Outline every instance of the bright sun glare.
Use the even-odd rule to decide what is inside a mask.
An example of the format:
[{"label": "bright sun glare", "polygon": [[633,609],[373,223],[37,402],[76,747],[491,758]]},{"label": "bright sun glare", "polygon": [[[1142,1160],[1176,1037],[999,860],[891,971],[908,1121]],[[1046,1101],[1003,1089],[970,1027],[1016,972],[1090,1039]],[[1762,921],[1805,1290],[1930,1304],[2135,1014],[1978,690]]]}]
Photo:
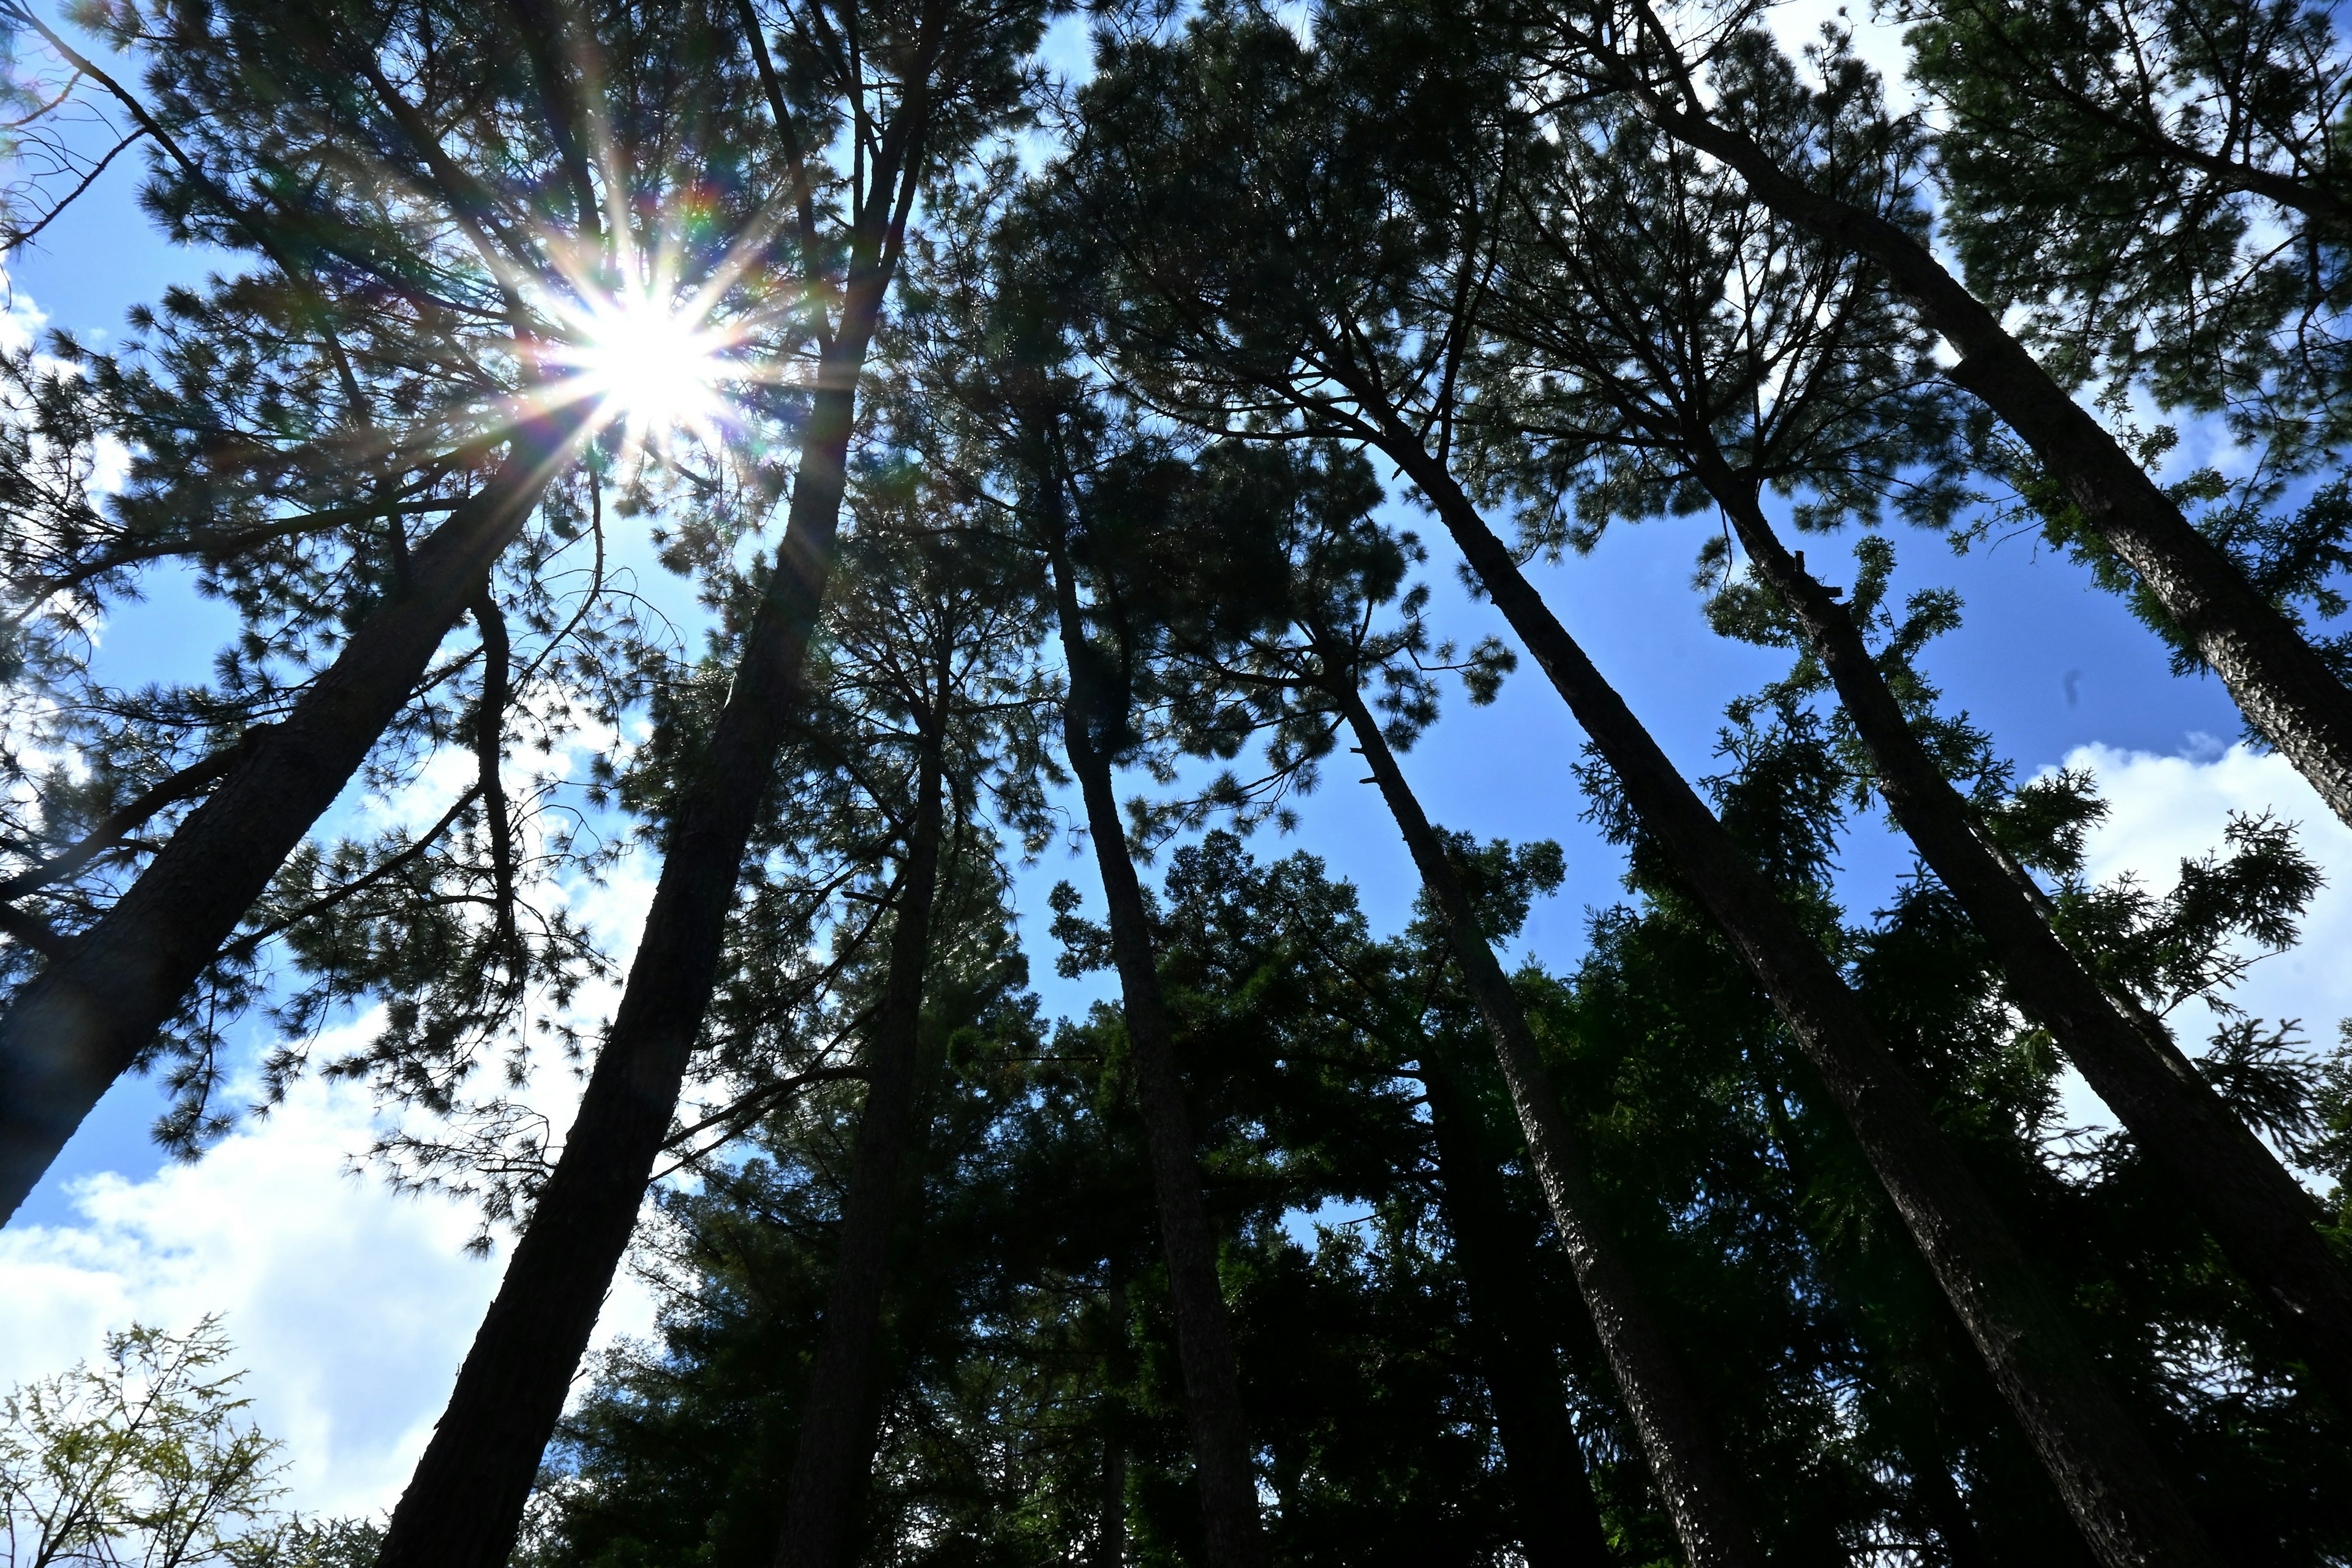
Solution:
[{"label": "bright sun glare", "polygon": [[638,436],[656,437],[673,430],[707,428],[716,422],[725,407],[719,387],[735,374],[727,355],[730,343],[698,317],[649,296],[618,298],[582,316],[575,345],[564,357],[583,377],[582,392],[597,398]]}]

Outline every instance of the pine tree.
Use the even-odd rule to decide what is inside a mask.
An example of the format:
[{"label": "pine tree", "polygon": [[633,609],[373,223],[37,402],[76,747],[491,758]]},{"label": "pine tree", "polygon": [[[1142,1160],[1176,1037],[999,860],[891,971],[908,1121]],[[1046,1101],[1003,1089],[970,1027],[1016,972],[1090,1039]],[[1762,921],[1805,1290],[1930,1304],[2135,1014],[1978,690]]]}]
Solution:
[{"label": "pine tree", "polygon": [[[713,989],[739,868],[795,704],[804,655],[827,589],[855,423],[857,384],[903,252],[917,193],[974,140],[1019,113],[1024,84],[1017,65],[1042,24],[1042,7],[1023,3],[940,16],[919,8],[859,13],[847,47],[822,7],[790,20],[787,69],[777,70],[765,18],[746,1],[722,60],[748,56],[768,106],[819,317],[809,329],[816,357],[784,537],[740,650],[738,671],[696,774],[672,801],[662,870],[631,972],[578,1112],[435,1436],[388,1530],[383,1563],[492,1563],[504,1558],[608,1283],[622,1259]],[[851,168],[834,172],[815,163],[819,131],[846,130]],[[821,223],[819,199],[845,206],[835,228]]]},{"label": "pine tree", "polygon": [[1476,416],[1490,471],[1570,524],[1574,542],[1588,548],[1611,518],[1673,513],[1711,501],[1835,690],[1891,814],[2000,954],[2012,992],[2205,1215],[2226,1249],[2305,1346],[2315,1373],[2342,1397],[2352,1389],[2352,1279],[2317,1231],[2310,1196],[2201,1079],[2156,1016],[2105,989],[2048,925],[2047,900],[1949,779],[1956,767],[1985,776],[1980,761],[1931,752],[1955,737],[1916,731],[1841,595],[1809,574],[1766,516],[1767,492],[1788,494],[1798,529],[1876,522],[1887,509],[1933,525],[1948,521],[1965,426],[1916,326],[1898,317],[1843,256],[1749,205],[1740,190],[1636,117],[1601,115],[1572,135],[1528,147],[1519,184],[1529,224],[1496,268],[1486,320],[1509,341],[1483,379]]},{"label": "pine tree", "polygon": [[[1687,1551],[1696,1561],[1750,1561],[1755,1548],[1707,1422],[1595,1195],[1581,1144],[1545,1071],[1531,1031],[1440,832],[1428,820],[1398,766],[1391,741],[1408,745],[1435,716],[1435,700],[1418,666],[1426,640],[1414,614],[1426,591],[1413,593],[1401,629],[1372,635],[1375,608],[1397,590],[1410,551],[1363,515],[1377,492],[1362,465],[1326,449],[1318,461],[1227,446],[1205,455],[1234,471],[1209,526],[1231,534],[1207,548],[1190,538],[1175,550],[1156,540],[1157,571],[1133,576],[1181,584],[1184,561],[1199,577],[1188,597],[1198,605],[1167,650],[1191,679],[1175,708],[1192,750],[1229,756],[1251,725],[1272,730],[1269,774],[1251,789],[1234,784],[1211,790],[1238,805],[1312,781],[1314,765],[1341,731],[1352,737],[1399,826],[1453,962],[1489,1037],[1589,1310]],[[1442,1147],[1475,1148],[1453,1064],[1425,1063],[1423,1076]],[[1474,1196],[1463,1266],[1491,1280],[1498,1261],[1476,1256],[1494,1227],[1491,1204]],[[1223,583],[1251,579],[1269,613],[1255,625],[1235,616]],[[1491,697],[1502,655],[1482,648],[1466,663],[1476,694]],[[1375,719],[1359,688],[1381,685],[1387,725]],[[1475,1178],[1459,1174],[1447,1187],[1475,1190]],[[1498,1406],[1518,1395],[1497,1391]]]},{"label": "pine tree", "polygon": [[[1116,324],[1133,363],[1160,400],[1213,426],[1274,401],[1313,432],[1366,442],[1395,463],[1445,523],[1472,572],[1585,728],[1632,804],[1736,942],[1837,1097],[1890,1194],[2091,1539],[2117,1562],[2208,1561],[2211,1551],[1973,1179],[1936,1129],[1924,1100],[1819,948],[1546,606],[1447,463],[1468,324],[1456,307],[1481,270],[1486,234],[1458,221],[1491,205],[1488,154],[1475,139],[1454,145],[1447,168],[1481,195],[1475,204],[1459,193],[1431,233],[1394,220],[1377,189],[1324,178],[1325,160],[1370,174],[1381,142],[1355,147],[1350,136],[1395,135],[1415,103],[1395,89],[1430,75],[1435,40],[1408,29],[1404,49],[1373,27],[1360,57],[1325,32],[1319,57],[1391,77],[1325,75],[1284,29],[1218,15],[1192,26],[1184,47],[1134,46],[1089,91],[1100,120],[1072,173],[1092,219],[1119,237]],[[1219,215],[1214,229],[1196,222],[1181,242],[1147,248],[1144,237],[1164,234],[1171,208]],[[1187,56],[1213,50],[1227,87],[1205,95]],[[1426,132],[1413,142],[1424,179],[1437,148]],[[1421,101],[1434,115],[1449,108],[1447,80]],[[1144,121],[1182,125],[1174,139],[1142,135]],[[1374,101],[1378,116],[1348,116],[1347,105]],[[1436,120],[1475,137],[1476,121]],[[1254,205],[1293,201],[1279,218]]]},{"label": "pine tree", "polygon": [[[151,16],[126,6],[93,16],[123,50],[156,56],[150,105],[92,67],[83,72],[120,99],[155,144],[150,205],[177,232],[255,256],[260,269],[202,300],[182,296],[157,327],[161,363],[187,375],[177,386],[103,365],[111,426],[141,440],[147,462],[119,527],[83,530],[47,578],[84,597],[122,586],[128,568],[180,555],[208,562],[254,620],[291,619],[284,644],[243,649],[278,716],[264,728],[233,700],[213,710],[215,758],[124,805],[152,811],[213,785],[143,871],[20,990],[0,1028],[0,1061],[8,1074],[5,1192],[12,1210],[100,1093],[148,1050],[284,861],[409,703],[436,649],[485,593],[488,575],[585,435],[597,408],[509,345],[542,324],[544,300],[525,300],[513,283],[522,258],[491,242],[497,196],[420,139],[407,91],[443,92],[477,103],[484,140],[520,167],[553,155],[537,116],[501,123],[500,81],[471,50],[425,58],[416,79],[396,85],[357,58],[343,19],[310,12]],[[349,638],[322,669],[308,635],[341,624]],[[412,548],[404,518],[436,512],[447,517]],[[323,570],[336,556],[364,585],[356,597]],[[416,359],[474,370],[448,378],[408,369]],[[383,161],[354,167],[343,149],[382,146]],[[305,604],[321,576],[340,593]]]},{"label": "pine tree", "polygon": [[2198,658],[2221,677],[2252,728],[2294,763],[2338,816],[2352,821],[2352,690],[2290,617],[2195,527],[2124,446],[2077,403],[1989,307],[1937,260],[1925,242],[1906,181],[1881,184],[1885,170],[1911,162],[1907,133],[1882,112],[1872,78],[1836,37],[1822,46],[1823,90],[1800,87],[1790,64],[1762,32],[1746,31],[1715,52],[1721,61],[1705,89],[1683,44],[1643,0],[1627,5],[1561,16],[1544,68],[1623,95],[1664,131],[1739,174],[1755,201],[1867,261],[1961,357],[1948,374],[2009,426],[2047,474],[2075,521],[2135,574]]},{"label": "pine tree", "polygon": [[[1303,27],[1253,3],[1096,15],[1094,77],[1062,91],[1039,56],[1055,7],[502,0],[488,9],[231,4],[79,11],[142,67],[134,92],[26,12],[6,20],[64,65],[44,92],[5,58],[14,136],[96,93],[149,150],[151,216],[232,257],[236,274],[166,295],[110,351],[58,337],[0,364],[0,1143],[24,1184],[123,1066],[169,1066],[168,1142],[192,1155],[229,1125],[227,1024],[266,1018],[265,1095],[310,1070],[363,1079],[404,1119],[375,1151],[395,1183],[466,1194],[520,1243],[390,1531],[293,1530],[236,1552],[327,1563],[1460,1565],[1895,1559],[1928,1563],[2338,1563],[2347,1538],[2343,1257],[2297,1178],[2346,1175],[2352,1072],[2232,997],[2257,955],[2291,947],[2320,873],[2280,821],[2242,816],[2164,893],[2087,875],[2092,781],[2019,774],[1928,674],[1958,596],[1890,598],[1895,518],[1960,537],[2020,517],[2075,554],[2326,788],[2341,547],[2332,26],[2290,7],[1915,5],[1916,75],[1948,118],[1895,118],[1841,30],[1795,61],[1738,7],[1679,43],[1654,11],[1326,5]],[[1499,637],[1437,641],[1417,505],[1591,740],[1550,781],[1623,857],[1623,889],[1562,969],[1508,954],[1565,870],[1557,845],[1483,842],[1431,822],[1406,773],[1438,746],[1442,682],[1489,701],[1517,658]],[[1689,625],[1784,654],[1786,670],[1727,705],[1708,777],[1670,762],[1527,570],[1635,521],[1713,517]],[[663,866],[635,960],[561,1145],[520,1099],[587,979],[613,974],[570,896],[639,845]],[[92,636],[160,574],[218,596],[237,626],[206,680],[118,690]],[[1307,821],[1326,785],[1378,790],[1420,895],[1388,931],[1321,859],[1247,842]],[[650,431],[603,354],[641,309],[730,387],[711,421]],[[1110,998],[1054,1021],[1032,994],[1014,889],[1054,851],[1088,852],[1105,902],[1062,883],[1043,935]],[[2152,480],[2169,432],[2112,439],[2073,391],[2205,415],[2261,450],[2251,477]],[[630,1250],[667,1289],[658,1343],[616,1348],[562,1419],[602,1300]],[[695,658],[614,575],[615,531],[640,528],[709,615]],[[1884,812],[1918,861],[1870,907],[1838,868]],[[18,182],[5,216],[20,240],[68,236],[71,195]],[[1789,546],[1853,523],[1855,580],[1834,587]],[[2063,1126],[2069,1060],[2117,1110],[2119,1132]],[[1969,286],[1927,254],[1934,177]],[[414,826],[344,828],[329,804],[348,790]],[[2220,1022],[2201,1058],[2172,1038],[2192,1000]],[[382,1021],[331,1058],[312,1044],[358,1008]]]}]

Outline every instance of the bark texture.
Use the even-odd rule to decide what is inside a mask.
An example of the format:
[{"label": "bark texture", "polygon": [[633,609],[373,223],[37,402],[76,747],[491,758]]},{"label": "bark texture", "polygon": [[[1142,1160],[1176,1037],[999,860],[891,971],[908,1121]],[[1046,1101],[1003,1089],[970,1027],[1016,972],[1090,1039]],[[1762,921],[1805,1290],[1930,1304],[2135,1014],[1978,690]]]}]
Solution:
[{"label": "bark texture", "polygon": [[2213,1548],[2162,1474],[2145,1439],[2102,1383],[2093,1363],[1851,992],[1825,955],[1543,602],[1447,470],[1392,414],[1379,415],[1382,446],[1432,502],[1482,584],[1603,756],[1647,831],[1654,836],[1753,973],[1843,1110],[1861,1146],[2095,1552],[2112,1568],[2217,1563]]},{"label": "bark texture", "polygon": [[563,1148],[458,1375],[449,1404],[390,1521],[380,1568],[499,1568],[507,1561],[539,1463],[633,1229],[715,981],[740,868],[798,690],[802,665],[830,574],[864,337],[839,341],[822,366],[777,566],[745,637],[737,675],[704,763],[679,792],[664,863],[625,987]]},{"label": "bark texture", "polygon": [[1794,614],[1874,759],[1882,793],[1902,826],[1996,954],[2019,1004],[2043,1026],[2209,1227],[2239,1272],[2252,1283],[2336,1398],[2352,1409],[2352,1277],[2316,1227],[2319,1211],[2308,1194],[2220,1099],[2157,1020],[2102,985],[2056,936],[2018,868],[1984,838],[1973,811],[1928,755],[1880,674],[1853,618],[1781,545],[1748,487],[1717,459],[1701,463],[1700,476],[1729,517],[1759,574]]},{"label": "bark texture", "polygon": [[[698,770],[679,781],[661,871],[623,995],[560,1157],[465,1362],[445,1414],[388,1525],[378,1568],[499,1568],[508,1559],[539,1463],[631,1234],[713,989],[741,863],[800,692],[802,668],[832,572],[859,380],[903,247],[906,224],[923,170],[931,92],[928,74],[916,76],[881,142],[853,218],[837,323],[819,354],[788,514],[772,575],[744,637],[735,679]],[[753,16],[748,38],[787,142],[793,122]],[[814,211],[803,204],[803,239],[814,244]]]},{"label": "bark texture", "polygon": [[1489,1393],[1510,1481],[1522,1552],[1529,1568],[1606,1568],[1612,1560],[1583,1456],[1569,1415],[1565,1392],[1541,1317],[1535,1280],[1527,1264],[1538,1239],[1509,1210],[1501,1184],[1497,1155],[1460,1066],[1433,1041],[1423,1071],[1437,1155],[1441,1208],[1454,1242],[1455,1259],[1468,1299],[1473,1342]]},{"label": "bark texture", "polygon": [[[1942,1542],[1951,1568],[1985,1568],[1986,1555],[1965,1499],[1953,1479],[1952,1444],[1946,1435],[1945,1330],[1939,1322],[1916,1338],[1895,1332],[1886,1318],[1852,1306],[1859,1298],[1837,1246],[1819,1246],[1819,1262],[1831,1287],[1831,1308],[1871,1358],[1882,1409],[1877,1418],[1892,1432],[1909,1482],[1910,1510],[1917,1526]],[[1767,1081],[1763,1097],[1769,1121],[1802,1213],[1805,1194],[1818,1189],[1825,1176],[1796,1117],[1790,1113],[1781,1084]],[[1899,1273],[1909,1274],[1913,1259],[1893,1259]]]},{"label": "bark texture", "polygon": [[[1761,1562],[1704,1413],[1601,1209],[1578,1139],[1546,1071],[1527,1018],[1478,923],[1475,910],[1373,719],[1351,684],[1332,689],[1444,923],[1452,953],[1496,1051],[1537,1173],[1605,1353],[1684,1549],[1696,1568],[1730,1568]],[[1433,1113],[1440,1092],[1432,1080]]]},{"label": "bark texture", "polygon": [[2254,727],[2299,769],[2338,816],[2352,823],[2352,693],[2280,609],[2259,594],[2226,553],[2200,532],[2121,445],[2045,371],[2019,340],[1915,236],[1867,208],[1815,192],[1779,165],[1765,148],[1741,131],[1668,100],[1631,75],[1623,77],[1645,113],[1666,132],[1738,172],[1756,198],[1777,215],[1873,263],[1960,356],[1949,377],[1977,395],[2029,446],[2076,508],[2083,522],[2137,574],[2226,686]]},{"label": "bark texture", "polygon": [[1054,585],[1071,683],[1065,710],[1065,745],[1081,789],[1107,901],[1108,925],[1151,1166],[1164,1252],[1169,1265],[1192,1448],[1202,1493],[1209,1560],[1219,1568],[1262,1568],[1267,1555],[1257,1507],[1255,1477],[1227,1316],[1217,1276],[1216,1246],[1205,1213],[1198,1157],[1175,1061],[1173,1033],[1160,987],[1141,887],[1127,847],[1108,758],[1097,748],[1089,721],[1102,706],[1068,563],[1057,546],[1053,552]]},{"label": "bark texture", "polygon": [[591,414],[586,404],[517,427],[507,459],[480,492],[461,505],[413,552],[405,577],[279,722],[238,753],[215,789],[185,820],[118,901],[15,996],[0,1024],[0,1218],[12,1215],[93,1105],[171,1018],[278,869],[347,784],[408,700],[437,647],[483,590],[493,564],[516,536]]},{"label": "bark texture", "polygon": [[838,1568],[849,1559],[856,1510],[872,1463],[877,1415],[875,1361],[892,1242],[898,1227],[908,1151],[916,1140],[921,1013],[938,877],[942,818],[937,737],[928,737],[920,771],[919,801],[891,946],[887,988],[877,1019],[867,1064],[868,1082],[839,1230],[839,1249],[805,1396],[777,1558],[779,1568]]}]

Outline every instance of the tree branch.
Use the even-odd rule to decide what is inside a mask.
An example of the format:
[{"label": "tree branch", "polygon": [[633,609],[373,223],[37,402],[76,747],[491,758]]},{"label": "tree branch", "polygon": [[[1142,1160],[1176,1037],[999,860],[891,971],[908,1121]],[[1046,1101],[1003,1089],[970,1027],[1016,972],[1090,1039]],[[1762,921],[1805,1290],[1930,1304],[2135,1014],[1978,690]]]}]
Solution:
[{"label": "tree branch", "polygon": [[275,726],[265,724],[249,727],[236,744],[221,749],[155,784],[110,814],[73,847],[0,883],[0,902],[9,901],[75,873],[104,853],[121,845],[129,834],[165,807],[193,795],[224,776]]}]

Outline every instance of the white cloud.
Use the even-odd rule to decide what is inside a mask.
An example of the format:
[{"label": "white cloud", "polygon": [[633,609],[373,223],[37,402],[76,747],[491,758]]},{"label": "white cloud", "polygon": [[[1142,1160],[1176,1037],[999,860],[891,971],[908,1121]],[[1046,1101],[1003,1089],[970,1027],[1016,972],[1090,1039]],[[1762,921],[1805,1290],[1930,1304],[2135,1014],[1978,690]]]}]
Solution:
[{"label": "white cloud", "polygon": [[[393,1195],[378,1179],[348,1174],[349,1159],[367,1147],[375,1122],[362,1090],[306,1080],[271,1117],[243,1128],[196,1164],[169,1166],[143,1182],[108,1173],[81,1180],[73,1190],[79,1223],[0,1231],[0,1387],[61,1370],[98,1352],[104,1333],[137,1321],[180,1331],[215,1311],[236,1345],[258,1424],[286,1444],[289,1505],[307,1512],[371,1514],[391,1507],[428,1437],[504,1263],[464,1256],[475,1217],[461,1203]],[[625,1274],[605,1306],[597,1342],[650,1331],[654,1308],[644,1285]]]},{"label": "white cloud", "polygon": [[[2088,872],[2101,881],[2131,872],[2158,893],[2177,884],[2180,862],[2221,848],[2231,815],[2271,813],[2299,826],[2299,843],[2327,879],[2305,913],[2297,946],[2257,963],[2232,996],[2239,1006],[2269,1020],[2301,1019],[2306,1037],[2322,1047],[2333,1044],[2338,1022],[2352,1014],[2352,965],[2344,956],[2352,947],[2352,829],[2335,817],[2284,758],[2199,737],[2188,755],[2158,755],[2097,745],[2076,748],[2064,765],[2092,771],[2111,813],[2087,838]],[[2202,1008],[2191,1004],[2173,1020],[2185,1048],[2200,1049],[2210,1026]],[[2112,1121],[2077,1081],[2069,1095],[2068,1118],[2077,1122]]]},{"label": "white cloud", "polygon": [[[307,1513],[372,1515],[393,1505],[426,1441],[506,1261],[466,1255],[478,1216],[459,1200],[394,1195],[379,1177],[350,1169],[382,1130],[364,1088],[304,1079],[268,1118],[247,1122],[194,1165],[169,1165],[142,1179],[108,1171],[69,1184],[74,1222],[0,1230],[0,1391],[100,1354],[105,1334],[136,1321],[183,1332],[209,1312],[222,1314],[262,1429],[286,1445],[288,1505]],[[634,949],[653,888],[653,856],[626,858],[601,885],[568,884],[558,893],[624,966]],[[429,824],[471,780],[471,755],[459,749],[442,752],[395,800],[351,800],[329,824],[359,832]],[[576,779],[588,754],[625,755],[624,736],[594,730],[568,734],[554,751],[518,746],[505,773],[510,792],[526,789],[543,770]],[[655,1307],[648,1288],[625,1268],[604,1306],[593,1348],[652,1331]],[[49,319],[0,268],[0,353],[37,344]],[[560,1129],[569,1122],[582,1085],[572,1067],[552,1056],[525,1094]],[[613,985],[585,986],[570,1015],[589,1032],[616,997]],[[114,442],[102,452],[99,489],[119,486],[128,455]],[[336,1033],[356,1037],[375,1027],[365,1018]],[[337,1054],[331,1038],[319,1043],[321,1059]]]},{"label": "white cloud", "polygon": [[2177,883],[2179,861],[2219,848],[2230,815],[2270,813],[2297,826],[2300,844],[2328,879],[2306,910],[2297,947],[2257,964],[2236,995],[2239,1005],[2264,1017],[2301,1019],[2315,1038],[2332,1038],[2337,1022],[2352,1013],[2352,966],[2344,956],[2352,944],[2352,829],[2330,813],[2305,780],[2284,758],[2239,744],[2203,758],[2120,752],[2105,746],[2080,747],[2067,757],[2067,766],[2092,769],[2112,812],[2088,841],[2089,870],[2102,880],[2130,870],[2161,891]]},{"label": "white cloud", "polygon": [[[289,1505],[306,1513],[373,1515],[392,1506],[426,1442],[506,1261],[465,1254],[478,1215],[460,1200],[394,1195],[378,1176],[351,1170],[383,1129],[365,1089],[304,1079],[268,1118],[249,1121],[194,1165],[170,1165],[144,1178],[105,1171],[70,1183],[73,1222],[0,1230],[0,1391],[100,1354],[106,1333],[139,1322],[183,1332],[209,1312],[222,1314],[263,1431],[285,1443]],[[654,883],[653,856],[633,854],[597,884],[572,881],[553,891],[624,965],[634,949]],[[472,780],[471,754],[445,750],[396,798],[349,800],[328,825],[354,832],[425,826]],[[578,778],[588,754],[625,755],[623,737],[597,729],[566,735],[556,750],[518,746],[506,772],[509,791],[527,790],[541,772]],[[604,1308],[594,1346],[652,1331],[655,1303],[646,1287],[625,1268]],[[576,1070],[551,1052],[523,1097],[564,1128],[583,1087]],[[34,343],[47,319],[22,291],[0,297],[0,351]],[[569,1014],[589,1034],[617,996],[615,986],[585,986]],[[347,1045],[374,1031],[372,1016],[333,1032]],[[318,1042],[320,1060],[339,1054],[333,1037]]]},{"label": "white cloud", "polygon": [[1801,60],[1805,49],[1822,42],[1823,26],[1834,24],[1851,30],[1855,55],[1880,74],[1889,108],[1900,114],[1918,106],[1919,95],[1907,79],[1911,53],[1903,40],[1904,26],[1880,16],[1877,8],[1864,0],[1784,0],[1766,10],[1762,19],[1784,49]]},{"label": "white cloud", "polygon": [[0,268],[0,300],[5,300],[5,308],[0,308],[0,352],[16,353],[32,345],[47,327],[48,317],[27,295],[16,290],[9,281],[5,268]]}]

